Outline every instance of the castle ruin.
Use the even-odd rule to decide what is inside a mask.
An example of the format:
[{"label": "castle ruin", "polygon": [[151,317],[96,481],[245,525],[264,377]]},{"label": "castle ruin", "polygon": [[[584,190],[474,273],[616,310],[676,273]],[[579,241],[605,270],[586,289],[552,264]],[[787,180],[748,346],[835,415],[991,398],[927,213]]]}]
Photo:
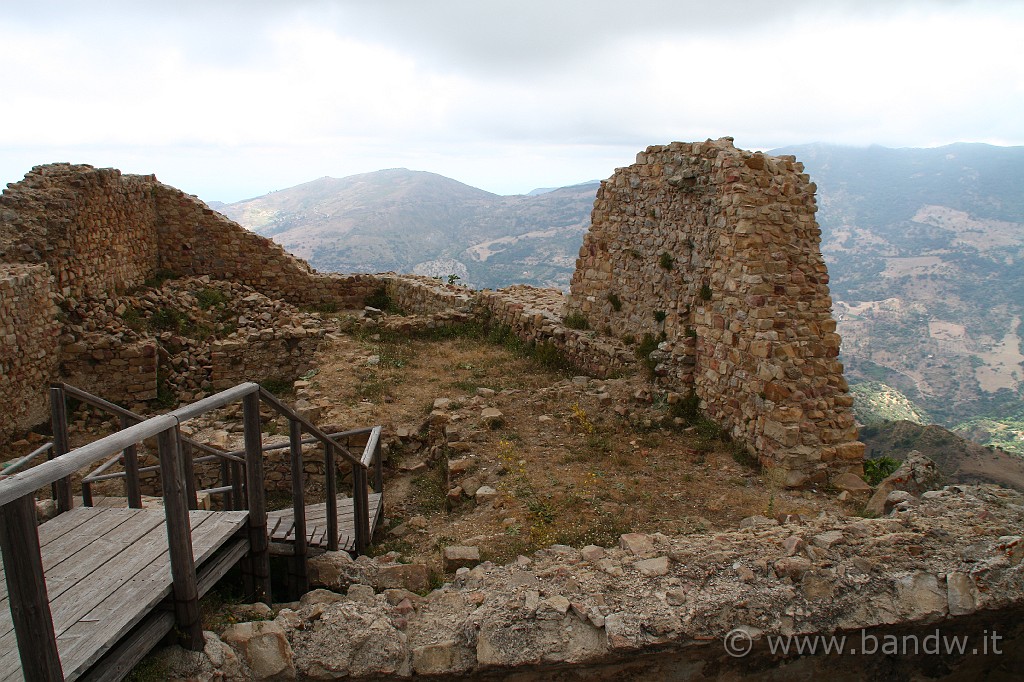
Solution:
[{"label": "castle ruin", "polygon": [[[35,168],[0,196],[0,367],[0,405],[9,431],[46,421],[46,385],[59,378],[85,383],[114,400],[147,401],[157,396],[159,340],[121,326],[70,325],[64,314],[85,299],[96,300],[137,287],[158,272],[205,276],[246,284],[264,295],[297,305],[360,309],[366,296],[382,285],[406,311],[429,314],[457,308],[508,326],[526,342],[551,344],[575,365],[596,376],[607,376],[635,363],[635,346],[647,335],[657,341],[657,383],[674,392],[697,395],[701,409],[770,466],[784,472],[787,486],[824,482],[840,473],[860,471],[865,447],[859,443],[842,368],[815,218],[814,186],[795,159],[741,151],[725,140],[651,147],[601,185],[567,300],[560,292],[519,287],[477,293],[417,276],[319,274],[266,238],[251,233],[186,193],[147,177],[83,165],[55,164]],[[286,363],[291,374],[302,372],[323,334],[299,327],[277,327],[216,341],[207,361],[217,388],[250,378],[267,356]],[[566,315],[584,315],[592,332],[566,326]]]},{"label": "castle ruin", "polygon": [[590,326],[620,337],[659,340],[658,382],[682,393],[695,393],[705,414],[727,428],[733,437],[747,444],[764,464],[785,469],[789,486],[818,482],[845,471],[861,473],[865,446],[858,442],[850,394],[838,359],[840,340],[832,314],[827,272],[820,250],[820,231],[815,220],[815,187],[794,157],[776,157],[736,149],[730,139],[649,147],[632,166],[622,168],[601,184],[572,282],[567,312],[584,316]]}]

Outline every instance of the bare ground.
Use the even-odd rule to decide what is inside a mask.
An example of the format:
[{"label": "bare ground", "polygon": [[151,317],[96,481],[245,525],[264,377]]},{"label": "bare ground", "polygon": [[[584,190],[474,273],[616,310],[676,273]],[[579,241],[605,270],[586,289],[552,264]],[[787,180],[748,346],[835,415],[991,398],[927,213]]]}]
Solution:
[{"label": "bare ground", "polygon": [[[719,428],[707,421],[675,419],[667,398],[638,373],[607,380],[588,379],[565,369],[553,369],[521,347],[493,342],[474,329],[434,340],[361,333],[331,333],[301,394],[323,410],[318,423],[350,428],[383,424],[387,460],[385,482],[386,520],[371,553],[399,552],[404,560],[428,563],[440,576],[442,547],[458,544],[478,545],[483,558],[501,563],[550,544],[613,546],[623,532],[698,533],[733,528],[746,516],[789,514],[812,516],[824,511],[853,514],[859,507],[839,501],[832,490],[789,491],[781,487],[770,471],[761,471],[740,446],[722,440]],[[73,447],[111,431],[113,420],[78,415],[72,425]],[[13,459],[27,452],[44,438],[35,436],[13,444],[0,459]],[[489,501],[448,494],[457,485],[470,492],[487,485],[497,491]],[[124,495],[121,482],[98,485],[97,494]],[[484,408],[500,410],[500,419],[484,419]],[[310,481],[311,500],[322,492],[320,482]],[[264,424],[271,433],[282,434],[283,424]],[[444,409],[433,409],[438,397],[451,400]],[[241,447],[241,434],[232,430],[232,446]],[[209,427],[196,424],[195,435],[201,438]]]},{"label": "bare ground", "polygon": [[[500,563],[548,544],[614,544],[623,532],[694,533],[734,527],[746,516],[786,513],[814,515],[823,510],[853,512],[837,500],[834,491],[785,491],[768,472],[760,472],[739,446],[721,440],[718,428],[700,420],[693,425],[673,423],[671,407],[643,377],[634,375],[608,380],[588,379],[548,368],[527,353],[473,335],[437,340],[338,335],[321,354],[311,388],[328,412],[324,420],[353,427],[381,423],[391,435],[386,491],[387,527],[373,551],[399,551],[406,560],[424,561],[440,569],[440,549],[453,543],[478,545],[483,557]],[[460,485],[470,490],[483,484],[497,491],[493,500],[481,503],[464,494],[451,502],[448,489]],[[430,442],[425,435],[431,422],[444,424],[448,442]],[[486,407],[500,410],[502,418],[488,421],[481,414]],[[451,400],[445,409],[433,410],[438,397]],[[444,461],[451,462],[451,479],[446,476]]]}]

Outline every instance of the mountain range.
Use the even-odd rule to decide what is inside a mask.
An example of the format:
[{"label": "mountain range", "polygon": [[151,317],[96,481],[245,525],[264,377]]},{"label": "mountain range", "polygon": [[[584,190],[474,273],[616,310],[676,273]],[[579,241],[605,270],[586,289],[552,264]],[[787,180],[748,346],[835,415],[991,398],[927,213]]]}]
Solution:
[{"label": "mountain range", "polygon": [[458,275],[463,282],[478,288],[495,288],[515,283],[567,288],[583,236],[589,226],[590,212],[598,185],[597,181],[556,189],[541,188],[527,195],[499,196],[430,172],[390,169],[338,179],[326,177],[239,203],[210,205],[255,232],[271,238],[322,271],[357,272],[393,271],[438,276]]},{"label": "mountain range", "polygon": [[[1024,148],[963,143],[930,149],[855,148],[818,144],[770,150],[771,154],[794,154],[817,184],[822,250],[830,271],[834,308],[843,340],[842,358],[857,397],[858,414],[863,424],[898,419],[930,420],[957,430],[974,439],[1024,454],[1024,247]],[[432,173],[393,168],[339,179],[325,178],[238,203],[210,205],[256,232],[270,237],[320,270],[348,272],[400,271],[444,277],[452,275],[479,289],[522,283],[567,289],[599,182],[555,189],[540,188],[526,195],[499,196]]]}]

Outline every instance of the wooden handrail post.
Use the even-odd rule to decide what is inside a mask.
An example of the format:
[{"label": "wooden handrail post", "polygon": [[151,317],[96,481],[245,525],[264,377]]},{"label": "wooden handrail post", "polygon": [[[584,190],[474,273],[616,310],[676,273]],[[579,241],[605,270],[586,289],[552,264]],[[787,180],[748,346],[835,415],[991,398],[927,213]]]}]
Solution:
[{"label": "wooden handrail post", "polygon": [[196,488],[193,455],[193,449],[190,443],[181,441],[181,444],[184,480],[188,506],[189,510],[194,510],[198,509],[197,489]]},{"label": "wooden handrail post", "polygon": [[[65,397],[63,388],[54,385],[50,390],[51,423],[54,442],[54,446],[49,453],[49,459],[54,459],[63,455],[69,451],[69,441]],[[73,508],[73,503],[70,476],[56,480],[52,486],[52,493],[57,505],[58,513],[63,513]]]},{"label": "wooden handrail post", "polygon": [[[137,444],[133,444],[123,450],[122,461],[125,472],[126,494],[130,508],[142,508],[141,493],[141,485],[137,452]],[[120,422],[122,430],[138,422],[129,418],[125,415],[121,415]]]},{"label": "wooden handrail post", "polygon": [[381,444],[380,439],[378,439],[375,450],[374,486],[375,492],[379,494],[377,513],[377,519],[383,518],[384,512],[383,477],[383,466],[381,452]]},{"label": "wooden handrail post", "polygon": [[191,527],[187,503],[187,494],[185,488],[179,429],[175,426],[157,434],[159,456],[171,568],[173,595],[179,645],[194,651],[201,651],[205,645],[198,602],[198,590],[191,535]]},{"label": "wooden handrail post", "polygon": [[302,425],[292,418],[289,422],[290,449],[294,526],[294,551],[289,579],[289,587],[292,597],[297,598],[308,591],[307,546],[304,493],[304,467],[302,453]]},{"label": "wooden handrail post", "polygon": [[246,506],[246,502],[244,474],[242,465],[237,462],[231,462],[231,466],[232,504],[231,509],[236,510],[243,510]]},{"label": "wooden handrail post", "polygon": [[[233,486],[231,479],[231,470],[229,461],[225,459],[219,459],[220,483],[221,487]],[[233,510],[232,497],[233,490],[226,490],[222,495],[222,506],[225,511]]]},{"label": "wooden handrail post", "polygon": [[60,682],[64,681],[48,599],[39,544],[34,496],[27,495],[0,507],[0,549],[2,553],[11,613],[22,666],[22,674],[26,682]]},{"label": "wooden handrail post", "polygon": [[251,579],[253,598],[271,604],[271,594],[269,552],[269,540],[267,534],[267,517],[264,490],[264,473],[260,416],[260,394],[255,391],[244,396],[242,400],[243,409],[244,436],[246,455],[246,483],[248,502],[248,534],[250,547],[247,584]]},{"label": "wooden handrail post", "polygon": [[381,452],[381,445],[379,438],[375,446],[374,457],[374,490],[378,493],[383,493],[383,466]]},{"label": "wooden handrail post", "polygon": [[355,550],[357,554],[364,554],[369,543],[368,496],[367,471],[362,466],[353,466],[353,493]]},{"label": "wooden handrail post", "polygon": [[328,532],[328,551],[338,551],[339,547],[337,510],[337,470],[334,446],[325,443],[325,476],[326,512]]}]

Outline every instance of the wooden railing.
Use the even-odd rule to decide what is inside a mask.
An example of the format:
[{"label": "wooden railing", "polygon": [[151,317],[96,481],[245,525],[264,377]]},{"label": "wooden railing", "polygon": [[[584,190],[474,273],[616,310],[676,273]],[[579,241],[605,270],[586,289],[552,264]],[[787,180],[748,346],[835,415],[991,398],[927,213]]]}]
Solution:
[{"label": "wooden railing", "polygon": [[[199,651],[204,645],[199,611],[196,571],[192,548],[188,510],[197,506],[191,448],[209,453],[198,461],[221,460],[223,486],[207,491],[224,493],[235,510],[244,502],[248,510],[247,534],[249,551],[242,563],[245,591],[254,598],[269,603],[271,590],[263,459],[265,449],[290,448],[295,522],[295,553],[289,580],[291,589],[302,593],[308,589],[302,445],[317,441],[324,445],[330,550],[338,548],[336,458],[338,454],[351,465],[355,514],[355,550],[361,554],[370,542],[368,470],[373,469],[375,490],[382,493],[382,464],[380,454],[380,426],[329,436],[255,383],[244,383],[163,415],[147,419],[71,386],[56,384],[50,392],[54,437],[50,460],[0,480],[0,550],[3,556],[11,610],[26,681],[63,679],[44,578],[36,520],[35,492],[50,485],[60,513],[72,509],[71,475],[104,458],[111,458],[85,478],[82,501],[90,500],[89,486],[98,480],[124,476],[130,506],[141,507],[141,474],[150,468],[138,467],[137,445],[156,436],[161,481],[169,545],[175,618],[181,645]],[[229,454],[183,437],[179,426],[188,420],[238,401],[242,402],[244,450]],[[69,450],[65,402],[68,394],[120,416],[123,429],[77,449]],[[260,423],[260,401],[289,420],[289,443],[263,447]],[[361,457],[354,456],[336,437],[370,434]],[[125,472],[105,473],[117,461],[123,462]],[[302,440],[303,430],[312,436]]]}]

